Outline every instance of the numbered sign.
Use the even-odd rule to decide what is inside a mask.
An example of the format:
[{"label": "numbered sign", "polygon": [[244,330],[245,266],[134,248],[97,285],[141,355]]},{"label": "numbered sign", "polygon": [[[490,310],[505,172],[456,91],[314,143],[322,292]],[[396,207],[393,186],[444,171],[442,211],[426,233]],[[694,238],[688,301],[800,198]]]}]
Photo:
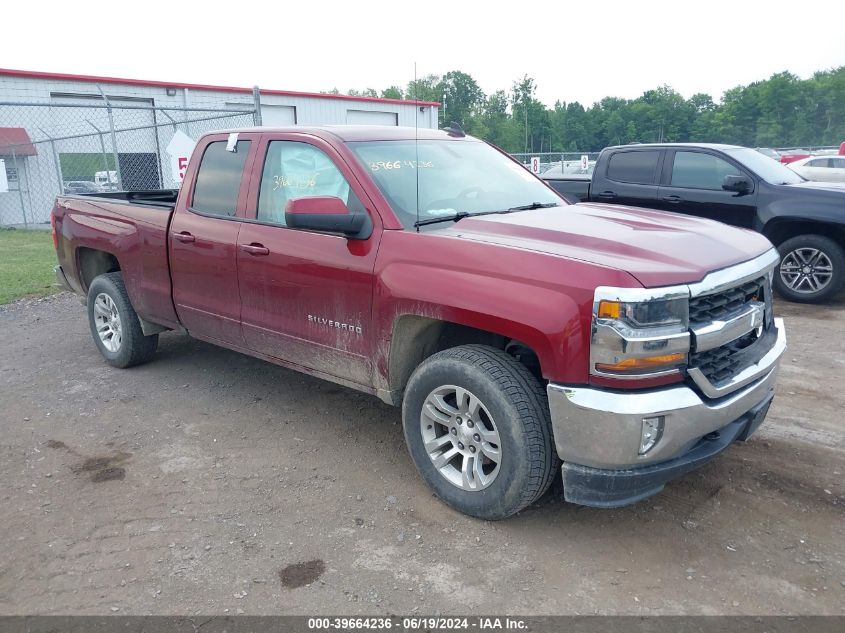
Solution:
[{"label": "numbered sign", "polygon": [[587,171],[589,164],[589,156],[587,155],[581,155],[580,161],[581,163],[581,170],[583,171]]},{"label": "numbered sign", "polygon": [[538,175],[540,172],[540,157],[531,157],[530,162],[530,169],[533,174]]},{"label": "numbered sign", "polygon": [[183,180],[189,159],[193,151],[196,142],[180,130],[177,130],[166,149],[167,152],[170,156],[170,160],[172,177],[175,182],[179,183]]}]

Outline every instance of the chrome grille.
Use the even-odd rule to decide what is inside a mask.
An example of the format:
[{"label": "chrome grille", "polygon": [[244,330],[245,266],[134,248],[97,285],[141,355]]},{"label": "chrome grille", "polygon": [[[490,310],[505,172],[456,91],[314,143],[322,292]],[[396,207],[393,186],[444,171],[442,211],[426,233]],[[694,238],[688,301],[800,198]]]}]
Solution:
[{"label": "chrome grille", "polygon": [[714,385],[718,386],[723,382],[728,380],[744,368],[741,360],[736,358],[739,352],[755,342],[758,337],[753,331],[722,347],[690,355],[690,365],[699,368],[707,379]]},{"label": "chrome grille", "polygon": [[689,319],[691,325],[707,323],[723,319],[740,310],[748,303],[753,300],[764,300],[765,276],[760,278],[720,292],[691,298],[689,306]]},{"label": "chrome grille", "polygon": [[718,387],[727,383],[735,376],[745,369],[750,360],[749,355],[741,352],[758,341],[768,331],[772,321],[771,287],[765,275],[718,292],[690,298],[690,326],[705,325],[721,320],[728,320],[738,314],[753,301],[765,302],[765,314],[762,329],[758,331],[751,331],[720,347],[704,351],[690,353],[689,366],[697,368],[712,385]]}]

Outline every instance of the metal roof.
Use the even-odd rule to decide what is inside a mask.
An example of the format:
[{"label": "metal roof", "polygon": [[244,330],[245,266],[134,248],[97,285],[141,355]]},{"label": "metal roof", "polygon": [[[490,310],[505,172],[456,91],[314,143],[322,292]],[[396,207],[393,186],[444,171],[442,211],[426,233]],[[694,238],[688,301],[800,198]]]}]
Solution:
[{"label": "metal roof", "polygon": [[16,127],[0,127],[0,155],[32,156],[37,155],[37,151],[31,140],[30,136],[24,128]]},{"label": "metal roof", "polygon": [[[33,79],[86,82],[155,87],[240,93],[252,93],[252,88],[198,84],[175,82],[121,78],[21,70],[0,68],[0,76],[9,76]],[[373,97],[367,97],[336,94],[305,92],[260,88],[260,94],[265,95],[279,95],[297,97],[346,100],[359,102],[382,103],[422,106],[440,106],[438,102]]]}]

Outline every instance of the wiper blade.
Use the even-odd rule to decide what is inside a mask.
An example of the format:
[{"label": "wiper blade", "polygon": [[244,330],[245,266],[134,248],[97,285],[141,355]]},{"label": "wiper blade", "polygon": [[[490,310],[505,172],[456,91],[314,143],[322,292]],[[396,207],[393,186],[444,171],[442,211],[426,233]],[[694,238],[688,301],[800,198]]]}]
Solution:
[{"label": "wiper blade", "polygon": [[504,210],[485,211],[473,213],[462,211],[451,215],[421,220],[414,223],[414,227],[418,227],[433,224],[444,222],[455,222],[468,217],[474,217],[495,214],[505,214],[516,211],[528,210],[551,207],[559,206],[558,203],[543,203],[535,202],[530,204],[511,208]]},{"label": "wiper blade", "polygon": [[457,212],[455,214],[422,220],[417,221],[414,223],[414,227],[418,227],[433,224],[444,222],[456,222],[473,214],[467,212]]},{"label": "wiper blade", "polygon": [[462,211],[451,215],[417,221],[414,225],[416,227],[443,222],[450,221],[456,222],[467,217],[474,217],[495,214],[504,214],[514,210],[514,209],[507,210],[484,211],[473,213]]},{"label": "wiper blade", "polygon": [[548,203],[532,202],[532,203],[520,206],[512,207],[507,210],[509,211],[514,211],[531,210],[559,206],[558,203]]}]

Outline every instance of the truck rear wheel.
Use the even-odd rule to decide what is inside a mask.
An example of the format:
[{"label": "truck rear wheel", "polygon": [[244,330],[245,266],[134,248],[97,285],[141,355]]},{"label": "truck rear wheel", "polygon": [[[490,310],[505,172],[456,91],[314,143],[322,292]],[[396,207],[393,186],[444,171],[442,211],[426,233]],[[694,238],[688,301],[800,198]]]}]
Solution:
[{"label": "truck rear wheel", "polygon": [[822,235],[806,234],[791,238],[781,243],[777,248],[781,256],[781,261],[775,273],[774,284],[779,294],[789,301],[804,303],[819,303],[833,297],[845,282],[845,255],[842,248],[833,240]]},{"label": "truck rear wheel", "polygon": [[407,445],[418,470],[435,495],[462,513],[488,520],[504,519],[538,500],[548,488],[557,473],[559,464],[552,439],[550,416],[546,394],[540,382],[520,363],[503,351],[482,345],[465,345],[440,352],[427,359],[414,371],[407,385],[403,402],[403,425]]},{"label": "truck rear wheel", "polygon": [[155,353],[158,341],[158,333],[147,337],[143,334],[138,316],[131,304],[120,271],[101,275],[95,278],[89,287],[87,304],[89,323],[93,338],[101,354],[110,365],[121,368],[125,368],[149,361]]}]

